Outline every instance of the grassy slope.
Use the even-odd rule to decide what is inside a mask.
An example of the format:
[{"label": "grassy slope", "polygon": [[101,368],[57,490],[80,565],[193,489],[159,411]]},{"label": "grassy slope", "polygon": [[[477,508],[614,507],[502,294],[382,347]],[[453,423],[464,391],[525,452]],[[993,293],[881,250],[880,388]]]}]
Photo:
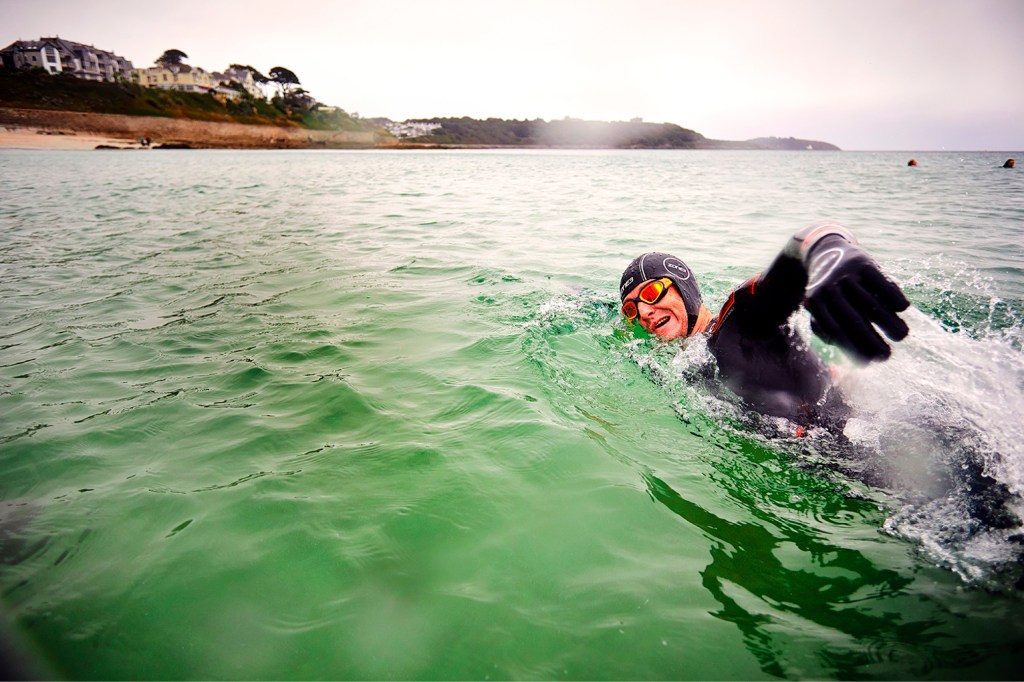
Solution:
[{"label": "grassy slope", "polygon": [[141,116],[155,116],[196,120],[293,127],[327,130],[371,130],[372,125],[354,119],[344,112],[291,111],[279,103],[274,104],[248,97],[235,102],[222,102],[210,95],[141,87],[133,83],[113,83],[89,81],[65,75],[50,75],[43,72],[0,68],[0,106],[23,108]]}]

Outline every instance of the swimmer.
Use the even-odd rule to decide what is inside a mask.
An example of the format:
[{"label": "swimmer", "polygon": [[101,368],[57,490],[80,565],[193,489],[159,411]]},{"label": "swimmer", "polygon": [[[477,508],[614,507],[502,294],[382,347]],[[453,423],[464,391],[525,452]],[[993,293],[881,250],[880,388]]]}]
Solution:
[{"label": "swimmer", "polygon": [[918,162],[914,159],[912,159],[908,161],[907,166],[911,166],[911,167],[919,165],[918,164]]},{"label": "swimmer", "polygon": [[1015,160],[1012,158],[1008,159],[1007,159],[1002,168],[1006,168],[1011,169],[1015,167]]},{"label": "swimmer", "polygon": [[748,405],[763,414],[785,417],[803,425],[832,422],[843,403],[834,386],[829,368],[790,325],[790,316],[802,305],[812,314],[811,330],[825,341],[838,346],[860,363],[886,360],[892,351],[875,327],[895,342],[907,337],[908,327],[898,315],[910,305],[903,293],[856,244],[854,236],[847,229],[832,223],[816,223],[796,233],[768,269],[734,290],[716,317],[704,306],[695,275],[680,258],[664,253],[645,253],[632,261],[621,276],[619,292],[624,318],[663,339],[675,339],[707,334],[709,349],[716,359],[719,379]]}]

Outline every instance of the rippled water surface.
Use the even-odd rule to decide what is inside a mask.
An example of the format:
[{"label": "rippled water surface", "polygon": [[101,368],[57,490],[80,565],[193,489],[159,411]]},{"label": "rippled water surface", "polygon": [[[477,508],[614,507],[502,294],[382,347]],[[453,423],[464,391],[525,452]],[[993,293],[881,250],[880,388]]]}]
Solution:
[{"label": "rippled water surface", "polygon": [[[604,152],[7,152],[0,153],[0,593],[4,637],[41,673],[72,678],[767,679],[1020,678],[1024,493],[1024,172],[999,168],[1008,154],[919,154],[916,169],[892,153]],[[844,222],[909,295],[911,335],[886,364],[845,370],[854,415],[843,434],[814,431],[798,440],[784,424],[758,418],[694,378],[709,359],[700,340],[683,347],[636,336],[614,312],[615,289],[624,264],[644,250],[674,251],[700,273],[706,303],[717,310],[733,286],[767,265],[793,231],[820,217]]]}]

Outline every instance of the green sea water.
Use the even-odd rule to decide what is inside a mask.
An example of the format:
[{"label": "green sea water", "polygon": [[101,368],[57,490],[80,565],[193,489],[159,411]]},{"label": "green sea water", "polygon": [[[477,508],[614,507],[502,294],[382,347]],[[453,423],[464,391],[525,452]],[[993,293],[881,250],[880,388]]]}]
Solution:
[{"label": "green sea water", "polygon": [[[86,152],[3,151],[0,158],[0,595],[4,640],[30,672],[76,679],[1019,679],[1024,632],[1020,525],[980,522],[966,469],[973,462],[1006,491],[1004,520],[1024,512],[1024,172],[1000,168],[1008,153],[918,153],[916,169],[895,153],[560,151],[290,152],[170,151]],[[717,310],[734,286],[767,265],[793,231],[821,217],[843,222],[909,295],[911,335],[885,364],[858,369],[819,343],[819,351],[842,367],[854,413],[843,435],[857,455],[824,430],[796,439],[788,423],[762,419],[695,378],[711,359],[700,339],[686,346],[644,338],[622,323],[614,306],[619,274],[632,257],[650,249],[677,253],[698,273],[708,307]]]}]

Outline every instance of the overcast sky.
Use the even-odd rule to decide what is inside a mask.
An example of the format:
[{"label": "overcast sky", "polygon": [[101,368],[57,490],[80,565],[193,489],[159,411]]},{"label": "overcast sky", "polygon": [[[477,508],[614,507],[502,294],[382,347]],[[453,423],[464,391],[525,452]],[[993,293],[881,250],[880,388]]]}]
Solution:
[{"label": "overcast sky", "polygon": [[825,140],[846,149],[1024,151],[1024,0],[523,0],[499,3],[480,0],[250,0],[243,1],[0,0],[0,44],[52,35],[94,45],[130,59],[137,67],[148,66],[168,47],[188,53],[188,64],[221,71],[230,63],[250,64],[265,73],[276,65],[292,69],[315,98],[365,117],[384,116],[396,120],[436,116],[616,120],[640,117],[647,121],[676,123],[715,139],[742,140],[765,135]]}]

